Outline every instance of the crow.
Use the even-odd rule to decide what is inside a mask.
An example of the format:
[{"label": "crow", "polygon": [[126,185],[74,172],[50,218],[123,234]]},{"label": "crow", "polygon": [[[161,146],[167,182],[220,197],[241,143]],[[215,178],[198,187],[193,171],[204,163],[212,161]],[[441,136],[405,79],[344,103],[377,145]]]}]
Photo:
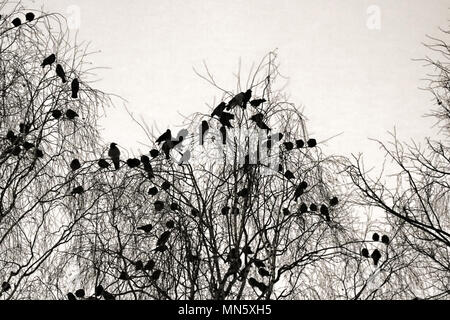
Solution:
[{"label": "crow", "polygon": [[261,99],[255,99],[251,101],[250,102],[251,106],[256,107],[257,107],[263,103],[267,101],[263,98]]},{"label": "crow", "polygon": [[136,158],[130,158],[129,160],[128,158],[126,162],[129,168],[135,168],[139,166],[140,164],[140,160]]},{"label": "crow", "polygon": [[221,214],[224,215],[228,215],[231,208],[228,206],[226,206],[221,209]]},{"label": "crow", "polygon": [[289,214],[291,213],[290,210],[287,208],[283,208],[282,211],[285,216],[291,215]]},{"label": "crow", "polygon": [[51,54],[51,55],[45,58],[42,63],[41,66],[43,68],[48,65],[50,65],[50,66],[56,61],[56,57],[55,54]]},{"label": "crow", "polygon": [[147,172],[148,176],[149,180],[150,179],[154,178],[153,169],[151,165],[149,157],[145,155],[141,155],[141,161],[143,165],[144,171]]},{"label": "crow", "polygon": [[75,296],[79,298],[84,298],[85,296],[85,290],[83,289],[78,289],[77,291],[76,289]]},{"label": "crow", "polygon": [[103,286],[101,284],[97,286],[96,285],[95,292],[95,296],[101,296],[103,294],[104,290]]},{"label": "crow", "polygon": [[203,145],[204,143],[204,136],[207,131],[208,131],[209,127],[209,125],[207,121],[203,120],[201,124],[201,130],[200,141],[200,145]]},{"label": "crow", "polygon": [[164,209],[164,202],[163,202],[159,200],[158,200],[154,202],[155,211],[160,211]]},{"label": "crow", "polygon": [[73,120],[74,118],[79,116],[74,110],[70,109],[69,108],[66,112],[66,116],[69,120]]},{"label": "crow", "polygon": [[58,119],[61,118],[62,114],[62,112],[60,110],[56,109],[51,112],[51,113],[54,119]]},{"label": "crow", "polygon": [[75,301],[73,300],[77,300],[74,294],[70,292],[66,294],[68,295],[67,296],[68,300]]},{"label": "crow", "polygon": [[116,170],[118,170],[120,167],[120,151],[117,147],[117,144],[115,143],[111,143],[110,146],[110,148],[108,152],[108,155],[112,160]]},{"label": "crow", "polygon": [[247,197],[249,195],[249,191],[248,188],[244,188],[240,190],[237,194],[238,197]]},{"label": "crow", "polygon": [[369,258],[369,253],[368,249],[364,248],[361,250],[361,255],[366,258]]},{"label": "crow", "polygon": [[161,144],[161,142],[167,141],[171,141],[172,137],[170,128],[169,130],[168,128],[165,133],[160,136],[156,141],[156,143]]},{"label": "crow", "polygon": [[76,77],[75,79],[73,79],[71,84],[72,98],[76,99],[77,97],[78,99],[79,85],[79,81]]},{"label": "crow", "polygon": [[5,292],[9,291],[11,287],[9,283],[7,282],[3,282],[1,288],[3,292]]},{"label": "crow", "polygon": [[372,236],[372,240],[376,242],[378,242],[380,238],[378,233],[374,233]]},{"label": "crow", "polygon": [[141,226],[137,228],[137,230],[141,230],[145,232],[145,233],[149,233],[153,228],[153,225],[151,224],[147,224],[142,226]]},{"label": "crow", "polygon": [[252,91],[253,90],[249,89],[244,93],[244,95],[242,103],[242,108],[246,110],[247,104],[250,100],[252,95]]},{"label": "crow", "polygon": [[178,203],[174,202],[172,204],[171,202],[170,208],[171,210],[176,211],[176,210],[180,210],[180,205],[179,207]]},{"label": "crow", "polygon": [[289,151],[293,150],[294,146],[292,142],[288,141],[289,142],[284,142],[283,144],[285,147],[287,151]]},{"label": "crow", "polygon": [[156,264],[154,260],[150,259],[146,264],[145,263],[144,270],[152,270],[154,268],[155,264]]},{"label": "crow", "polygon": [[106,300],[115,300],[115,298],[114,294],[109,293],[108,291],[104,290],[102,294],[103,298]]},{"label": "crow", "polygon": [[21,18],[16,18],[12,20],[12,24],[15,26],[13,27],[17,27],[21,25],[22,23],[20,19]]},{"label": "crow", "polygon": [[29,12],[27,13],[26,13],[25,17],[28,22],[29,22],[33,21],[35,17],[34,13],[30,12]]},{"label": "crow", "polygon": [[152,273],[151,278],[152,280],[157,281],[159,279],[162,272],[161,270],[156,270]]},{"label": "crow", "polygon": [[372,252],[371,257],[373,259],[374,263],[375,266],[379,264],[378,263],[381,257],[381,254],[378,249],[376,249]]},{"label": "crow", "polygon": [[225,110],[226,106],[225,102],[221,102],[213,111],[211,114],[211,117],[218,116],[220,118],[221,115],[224,110]]},{"label": "crow", "polygon": [[234,128],[233,127],[230,122],[232,119],[233,121],[235,117],[233,114],[226,112],[222,112],[220,116],[219,122],[223,125],[222,126],[230,128]]},{"label": "crow", "polygon": [[381,238],[381,242],[385,244],[385,245],[389,245],[390,241],[388,236],[387,235],[383,235]]},{"label": "crow", "polygon": [[225,145],[226,143],[226,136],[227,138],[226,128],[225,126],[221,126],[220,128],[220,132],[222,137],[222,144]]},{"label": "crow", "polygon": [[227,110],[231,110],[232,109],[236,106],[238,105],[242,107],[243,107],[243,103],[245,98],[245,94],[243,91],[232,98],[228,103],[226,107]]},{"label": "crow", "polygon": [[153,149],[151,150],[150,151],[150,156],[153,158],[155,158],[159,156],[160,152],[158,150],[154,149]]},{"label": "crow", "polygon": [[172,220],[170,220],[166,222],[166,227],[169,229],[173,229],[175,226],[175,222]]},{"label": "crow", "polygon": [[35,157],[38,158],[43,158],[44,154],[42,150],[37,148],[36,148],[34,152]]},{"label": "crow", "polygon": [[265,269],[263,268],[259,268],[258,272],[260,276],[261,275],[263,277],[270,277],[270,273]]},{"label": "crow", "polygon": [[20,123],[19,126],[19,132],[24,134],[28,134],[30,130],[32,125],[29,123]]},{"label": "crow", "polygon": [[131,278],[127,272],[126,271],[122,271],[120,274],[118,279],[121,280],[130,280]]},{"label": "crow", "polygon": [[308,210],[308,206],[304,203],[303,202],[300,206],[300,213],[302,214],[307,212]]},{"label": "crow", "polygon": [[63,67],[59,64],[57,64],[56,67],[56,72],[57,76],[61,78],[62,82],[62,83],[66,83],[67,82],[65,73]]},{"label": "crow", "polygon": [[29,150],[33,148],[34,147],[36,146],[32,143],[25,141],[23,144],[24,149],[28,151]]},{"label": "crow", "polygon": [[249,245],[245,245],[242,249],[242,251],[243,253],[248,255],[253,254],[254,254],[254,253]]},{"label": "crow", "polygon": [[156,244],[158,247],[166,244],[170,237],[171,233],[170,231],[166,231],[162,233],[158,239]]},{"label": "crow", "polygon": [[150,189],[149,187],[148,194],[153,196],[157,194],[158,192],[158,191],[157,187],[151,187]]},{"label": "crow", "polygon": [[258,287],[259,283],[255,278],[251,277],[248,280],[249,285],[252,287]]},{"label": "crow", "polygon": [[75,171],[81,168],[81,164],[78,159],[75,159],[71,161],[70,166],[71,170],[74,171]]},{"label": "crow", "polygon": [[104,159],[99,159],[98,164],[99,167],[103,169],[105,169],[109,167],[111,165]]},{"label": "crow", "polygon": [[330,206],[336,206],[339,202],[338,198],[336,196],[330,199]]},{"label": "crow", "polygon": [[304,193],[304,188],[303,188],[299,185],[298,185],[295,190],[294,193],[294,201],[297,201],[300,196]]},{"label": "crow", "polygon": [[9,130],[6,135],[6,139],[10,141],[12,143],[14,143],[16,141],[17,137],[13,131],[11,130]]},{"label": "crow", "polygon": [[310,148],[312,148],[316,146],[317,144],[317,143],[316,139],[309,139],[307,142],[307,146]]},{"label": "crow", "polygon": [[327,206],[323,204],[322,204],[320,208],[320,213],[325,216],[328,216],[329,214],[329,210]]},{"label": "crow", "polygon": [[256,126],[263,130],[271,130],[271,128],[269,128],[267,124],[263,122],[263,117],[264,117],[262,113],[258,113],[249,118],[251,119],[249,120],[253,121],[256,125]]},{"label": "crow", "polygon": [[303,148],[305,144],[303,140],[302,139],[298,139],[294,142],[296,143],[296,148]]},{"label": "crow", "polygon": [[287,171],[284,173],[284,175],[288,180],[294,179],[295,177],[293,173],[289,170],[285,170]]},{"label": "crow", "polygon": [[80,194],[84,193],[84,188],[82,186],[78,186],[74,188],[71,193],[73,195]]},{"label": "crow", "polygon": [[306,181],[302,181],[299,185],[300,188],[305,189],[309,186],[308,185]]},{"label": "crow", "polygon": [[310,209],[309,207],[310,211],[314,212],[317,211],[318,208],[316,204],[312,203],[311,205],[310,203]]},{"label": "crow", "polygon": [[169,160],[170,158],[170,151],[177,145],[177,141],[168,140],[164,142],[161,148],[165,155],[166,160]]},{"label": "crow", "polygon": [[256,258],[252,258],[251,261],[257,268],[265,268],[265,265],[263,261],[261,260]]},{"label": "crow", "polygon": [[191,214],[195,217],[201,216],[200,215],[200,211],[198,209],[194,208],[191,209]]},{"label": "crow", "polygon": [[136,271],[140,271],[143,270],[144,266],[142,261],[140,260],[139,260],[134,263],[135,265],[135,269]]},{"label": "crow", "polygon": [[168,250],[168,247],[165,245],[160,245],[162,246],[158,246],[153,250],[156,252],[160,252],[162,253]]},{"label": "crow", "polygon": [[167,191],[170,187],[171,186],[170,182],[166,181],[164,181],[161,185],[161,189],[165,191]]}]

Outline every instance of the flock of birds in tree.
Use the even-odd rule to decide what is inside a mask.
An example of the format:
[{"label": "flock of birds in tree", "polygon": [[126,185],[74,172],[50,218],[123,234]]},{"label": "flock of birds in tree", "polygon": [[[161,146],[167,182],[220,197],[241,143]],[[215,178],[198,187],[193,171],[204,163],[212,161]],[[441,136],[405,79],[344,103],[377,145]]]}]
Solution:
[{"label": "flock of birds in tree", "polygon": [[[217,120],[221,125],[222,143],[226,144],[226,130],[233,127],[231,121],[235,119],[235,115],[231,112],[235,107],[247,108],[248,104],[255,108],[267,101],[263,98],[251,100],[252,93],[250,89],[234,96],[228,103],[222,102],[211,112],[211,118]],[[43,151],[25,139],[32,129],[32,123],[20,123],[18,135],[12,129],[7,132],[6,139],[11,143],[6,152],[18,157],[23,151],[33,150],[33,155],[37,158],[42,158],[44,155]],[[146,155],[141,155],[140,159],[132,158],[126,160],[126,165],[130,168],[137,168],[141,166],[149,180],[154,178],[151,160],[160,156],[162,152],[153,148],[149,153],[150,157]],[[166,159],[170,159],[170,151],[183,141],[185,134],[173,138],[171,130],[167,129],[156,141]],[[257,112],[249,118],[259,129],[266,130],[268,135],[265,145],[268,149],[272,148],[272,140],[282,141],[284,135],[280,133],[269,136],[271,129],[264,120],[264,114]],[[84,299],[98,299],[102,297],[106,300],[112,300],[116,297],[104,289],[102,285],[98,285],[93,295],[86,297],[85,289],[80,289],[73,293],[69,292],[67,296],[69,300]],[[135,267],[135,271],[147,273],[152,281],[156,281],[160,278],[162,271],[155,268],[156,262],[150,258],[145,264],[141,259],[132,263]],[[174,220],[168,220],[165,225],[167,229],[157,238],[156,245],[153,251],[162,253],[168,250],[167,244],[171,236],[175,224]],[[320,207],[313,202],[309,206],[305,203],[301,203],[298,210],[300,214],[319,211],[326,221],[330,221],[329,207],[323,203]],[[242,263],[238,249],[232,248],[229,252],[226,260],[230,265],[229,272],[238,273]],[[307,147],[312,148],[317,145],[316,139],[310,139],[305,143],[302,139],[298,139],[294,142],[288,141],[282,143],[287,152],[297,148]],[[121,168],[120,159],[121,153],[116,143],[111,143],[107,154],[117,171]],[[258,270],[258,274],[263,278],[271,276],[262,260],[253,257],[251,261]],[[380,250],[376,249],[369,255],[368,249],[362,248],[361,255],[366,258],[372,258],[376,266],[381,258]],[[251,287],[258,288],[263,294],[268,289],[267,285],[263,282],[251,277],[247,280]],[[296,202],[308,187],[307,182],[303,181],[296,186],[293,197]],[[71,98],[77,99],[80,88],[79,80],[75,77],[71,82]],[[56,55],[52,54],[42,60],[41,68],[50,67],[56,62]],[[68,81],[64,70],[61,64],[56,64],[55,72],[64,84]],[[208,121],[204,120],[201,124],[200,144],[204,145],[204,136],[210,127]],[[239,208],[224,206],[221,210],[222,215],[233,214],[239,214]],[[64,113],[65,118],[72,121],[78,116],[77,112],[68,108]],[[73,173],[83,166],[78,159],[73,159],[69,165]],[[153,224],[146,224],[136,228],[148,235],[153,229]],[[166,203],[157,199],[154,203],[154,209],[158,212],[164,210]],[[53,109],[50,115],[56,120],[63,118],[63,111],[59,109]],[[107,169],[111,166],[107,159],[101,158],[97,163],[100,169]],[[122,271],[118,277],[119,280],[128,281],[134,278],[126,271]],[[186,259],[191,262],[200,262],[200,256],[188,253]],[[84,193],[84,186],[78,186],[72,189],[71,195],[76,195]],[[237,192],[238,197],[249,197],[249,191],[246,187]],[[149,195],[155,196],[160,192],[156,185],[147,190]],[[296,177],[290,170],[286,170],[283,174],[286,179],[292,180]],[[161,190],[168,191],[172,185],[165,180],[160,186]],[[254,253],[248,245],[241,249],[244,254],[250,255]],[[330,207],[336,206],[339,202],[337,197],[332,197],[329,202]],[[184,153],[179,164],[189,161],[190,153]],[[176,211],[181,209],[177,203],[170,203],[170,210]],[[27,21],[31,22],[36,17],[30,12],[25,15]],[[22,23],[20,18],[16,18],[11,23],[18,28]],[[382,235],[381,240],[386,246],[390,243],[387,235]],[[7,291],[11,288],[9,283],[3,282],[2,291]],[[193,216],[200,216],[200,211],[192,207],[191,212]],[[282,213],[287,216],[291,214],[289,208],[283,208]],[[372,238],[376,242],[380,240],[379,234],[375,233]],[[283,172],[282,164],[278,171]]]}]

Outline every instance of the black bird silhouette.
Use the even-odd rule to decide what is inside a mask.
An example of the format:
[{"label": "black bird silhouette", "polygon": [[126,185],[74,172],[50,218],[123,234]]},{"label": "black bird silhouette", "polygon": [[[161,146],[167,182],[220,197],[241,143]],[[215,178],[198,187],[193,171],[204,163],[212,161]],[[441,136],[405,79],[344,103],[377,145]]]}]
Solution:
[{"label": "black bird silhouette", "polygon": [[337,197],[334,197],[330,199],[330,206],[334,206],[338,205],[339,201]]},{"label": "black bird silhouette", "polygon": [[222,144],[225,145],[226,143],[226,136],[227,138],[226,128],[225,126],[221,126],[220,129],[220,131],[222,139]]},{"label": "black bird silhouette", "polygon": [[3,282],[1,287],[3,292],[5,292],[9,291],[11,287],[9,283],[5,281],[6,282]]},{"label": "black bird silhouette", "polygon": [[242,251],[244,254],[251,255],[249,254],[254,254],[254,253],[251,248],[250,245],[244,245],[243,249],[242,247]]},{"label": "black bird silhouette", "polygon": [[85,290],[83,289],[78,289],[77,291],[76,289],[75,296],[79,298],[84,298],[85,296]]},{"label": "black bird silhouette", "polygon": [[20,146],[14,146],[12,150],[11,151],[11,152],[14,156],[18,156],[22,150]]},{"label": "black bird silhouette", "polygon": [[141,161],[143,165],[144,171],[147,172],[148,176],[149,180],[150,179],[154,178],[153,169],[151,165],[149,157],[145,155],[141,155]]},{"label": "black bird silhouette", "polygon": [[157,194],[158,192],[158,191],[157,187],[151,187],[150,189],[149,187],[148,194],[153,196]]},{"label": "black bird silhouette", "polygon": [[50,65],[50,66],[56,61],[56,57],[55,54],[52,54],[50,55],[44,59],[42,63],[41,62],[41,67],[43,68],[48,65]]},{"label": "black bird silhouette", "polygon": [[198,209],[194,208],[191,209],[191,214],[195,217],[201,216],[200,215],[200,211]]},{"label": "black bird silhouette", "polygon": [[140,160],[136,158],[129,158],[131,159],[127,159],[126,164],[127,162],[127,165],[131,168],[135,168],[139,166],[140,164]]},{"label": "black bird silhouette", "polygon": [[258,272],[260,276],[261,275],[263,277],[269,277],[270,275],[270,274],[267,270],[263,268],[259,268]]},{"label": "black bird silhouette", "polygon": [[111,159],[112,160],[116,170],[118,170],[120,167],[120,150],[117,148],[117,144],[115,143],[111,143],[110,146],[110,148],[108,152],[108,155]]},{"label": "black bird silhouette", "polygon": [[76,99],[77,97],[78,99],[79,85],[79,81],[76,77],[75,79],[73,79],[71,84],[72,98]]},{"label": "black bird silhouette", "polygon": [[103,298],[106,300],[115,300],[115,295],[108,292],[109,291],[104,290],[102,294]]},{"label": "black bird silhouette", "polygon": [[152,280],[157,281],[159,279],[162,272],[161,270],[156,270],[152,273],[151,278]]},{"label": "black bird silhouette", "polygon": [[119,279],[122,280],[130,280],[131,278],[127,272],[126,271],[122,271],[119,276]]},{"label": "black bird silhouette", "polygon": [[287,171],[284,173],[284,175],[288,180],[294,179],[295,177],[293,173],[289,170],[285,170]]},{"label": "black bird silhouette", "polygon": [[140,260],[139,260],[135,262],[135,269],[136,271],[140,271],[144,269],[144,266],[142,261]]},{"label": "black bird silhouette", "polygon": [[303,148],[305,144],[303,140],[302,139],[298,139],[294,142],[296,143],[296,148]]},{"label": "black bird silhouette", "polygon": [[248,279],[248,283],[249,283],[251,287],[258,287],[259,283],[255,278],[251,277]]},{"label": "black bird silhouette", "polygon": [[153,250],[156,252],[160,252],[162,253],[168,250],[168,247],[165,245],[161,245],[163,246],[158,246]]},{"label": "black bird silhouette", "polygon": [[95,296],[101,296],[103,294],[104,290],[103,286],[101,284],[97,286],[96,285],[95,292]]},{"label": "black bird silhouette", "polygon": [[243,107],[243,102],[245,97],[245,93],[244,92],[240,92],[229,101],[226,107],[227,110],[229,110],[233,109],[236,105]]},{"label": "black bird silhouette", "polygon": [[300,188],[305,189],[309,186],[308,185],[306,181],[302,181],[299,185]]},{"label": "black bird silhouette", "polygon": [[251,261],[257,268],[265,268],[265,265],[263,261],[261,260],[256,258],[252,258]]},{"label": "black bird silhouette", "polygon": [[171,141],[172,137],[171,130],[169,129],[167,129],[166,132],[163,133],[156,141],[156,142],[158,145],[162,143],[160,142]]},{"label": "black bird silhouette", "polygon": [[317,144],[317,143],[316,139],[309,139],[307,142],[308,147],[311,148],[315,147]]},{"label": "black bird silhouette", "polygon": [[242,108],[246,110],[247,104],[250,100],[252,95],[252,91],[253,90],[249,89],[244,93],[242,104]]},{"label": "black bird silhouette", "polygon": [[14,27],[16,27],[20,26],[22,22],[21,22],[20,18],[16,18],[12,20],[12,25],[13,23]]},{"label": "black bird silhouette", "polygon": [[62,114],[62,112],[60,110],[56,109],[51,112],[51,113],[54,119],[58,119],[61,118]]},{"label": "black bird silhouette", "polygon": [[70,166],[71,170],[74,171],[75,171],[81,168],[81,164],[78,159],[75,159],[71,161]]},{"label": "black bird silhouette", "polygon": [[38,158],[43,158],[44,154],[42,150],[37,148],[36,148],[34,152],[35,157]]},{"label": "black bird silhouette", "polygon": [[179,207],[178,203],[174,202],[172,204],[171,202],[170,209],[174,211],[175,211],[180,209],[180,205]]},{"label": "black bird silhouette", "polygon": [[74,118],[79,116],[74,110],[70,109],[69,108],[66,112],[66,116],[69,120],[73,120]]},{"label": "black bird silhouette", "polygon": [[68,300],[75,301],[73,300],[77,300],[74,294],[70,292],[66,294],[68,295],[67,296]]},{"label": "black bird silhouette", "polygon": [[160,211],[164,209],[164,202],[163,202],[159,200],[158,200],[154,202],[155,209],[156,211]]},{"label": "black bird silhouette", "polygon": [[259,113],[254,115],[249,119],[252,121],[256,124],[257,127],[263,130],[271,130],[271,129],[267,124],[263,122],[263,117],[264,117],[262,113]]},{"label": "black bird silhouette", "polygon": [[166,244],[170,237],[171,233],[170,231],[166,231],[162,233],[158,239],[156,244],[157,246],[161,246]]},{"label": "black bird silhouette", "polygon": [[304,203],[303,202],[300,206],[300,213],[302,214],[307,212],[308,210],[308,206]]},{"label": "black bird silhouette", "polygon": [[225,110],[226,106],[225,102],[221,102],[213,111],[211,114],[211,117],[218,116],[220,118],[221,115],[224,110]]},{"label": "black bird silhouette", "polygon": [[84,193],[84,188],[82,186],[78,186],[74,188],[73,189],[71,193],[73,194],[71,195],[74,195],[80,194]]},{"label": "black bird silhouette", "polygon": [[153,158],[155,158],[159,156],[160,152],[158,150],[154,149],[153,149],[151,150],[150,151],[150,156]]},{"label": "black bird silhouette", "polygon": [[293,150],[294,146],[292,142],[288,141],[286,142],[283,143],[283,144],[287,151],[289,151]]},{"label": "black bird silhouette", "polygon": [[381,242],[385,244],[385,245],[389,245],[390,241],[388,236],[387,235],[383,235],[381,238]]},{"label": "black bird silhouette", "polygon": [[310,211],[314,212],[317,211],[318,208],[316,204],[312,203],[311,205],[310,203],[310,209],[309,207]]},{"label": "black bird silhouette", "polygon": [[24,134],[28,134],[30,131],[32,125],[29,123],[20,123],[19,126],[19,132]]},{"label": "black bird silhouette", "polygon": [[175,226],[175,222],[172,220],[170,220],[166,222],[166,227],[169,229],[173,229]]},{"label": "black bird silhouette", "polygon": [[221,214],[224,215],[228,215],[231,208],[228,206],[226,206],[221,209]]},{"label": "black bird silhouette", "polygon": [[257,107],[263,103],[267,101],[263,98],[261,99],[255,99],[251,101],[250,102],[251,106],[256,107]]},{"label": "black bird silhouette", "polygon": [[288,215],[290,215],[290,210],[287,208],[283,208],[282,210],[283,214],[287,216]]},{"label": "black bird silhouette", "polygon": [[304,187],[303,189],[301,185],[298,185],[295,190],[294,193],[294,201],[296,201],[297,202],[299,197],[304,194]]},{"label": "black bird silhouette", "polygon": [[244,188],[240,190],[237,194],[238,197],[247,197],[249,195],[249,191],[248,188]]},{"label": "black bird silhouette", "polygon": [[374,265],[378,265],[378,263],[381,257],[381,254],[378,249],[376,249],[372,252],[371,257],[373,259]]},{"label": "black bird silhouette", "polygon": [[166,181],[164,181],[161,185],[161,189],[165,191],[167,191],[170,187],[171,186],[170,182]]},{"label": "black bird silhouette", "polygon": [[372,236],[372,240],[378,242],[380,238],[378,233],[374,233]]},{"label": "black bird silhouette", "polygon": [[153,225],[151,224],[145,224],[147,225],[140,226],[136,229],[144,231],[145,233],[149,233],[153,228]]},{"label": "black bird silhouette", "polygon": [[168,140],[164,142],[161,148],[165,155],[166,160],[169,160],[170,158],[170,152],[176,145],[176,141]]},{"label": "black bird silhouette", "polygon": [[150,259],[146,264],[145,263],[144,270],[152,270],[154,268],[155,264],[156,264],[154,260]]},{"label": "black bird silhouette", "polygon": [[209,125],[207,121],[205,120],[203,120],[201,124],[201,129],[200,144],[203,145],[204,143],[204,136],[207,131],[208,131],[209,127]]},{"label": "black bird silhouette", "polygon": [[36,146],[32,143],[25,141],[23,144],[24,149],[28,151],[29,150],[33,148],[34,147]]},{"label": "black bird silhouette", "polygon": [[326,220],[329,221],[330,221],[329,210],[327,206],[323,204],[322,204],[320,208],[320,213],[325,216]]},{"label": "black bird silhouette", "polygon": [[29,12],[27,13],[26,13],[25,17],[28,22],[29,22],[33,21],[35,17],[34,13],[30,12]]},{"label": "black bird silhouette", "polygon": [[105,169],[109,167],[111,165],[104,159],[99,159],[98,164],[99,167],[103,169]]},{"label": "black bird silhouette", "polygon": [[368,249],[364,248],[361,250],[361,255],[366,258],[369,258],[369,253]]},{"label": "black bird silhouette", "polygon": [[16,141],[17,137],[13,131],[11,130],[9,130],[6,135],[6,139],[7,139],[12,143],[14,143]]},{"label": "black bird silhouette", "polygon": [[65,73],[63,67],[59,64],[57,64],[56,67],[56,72],[57,76],[61,78],[62,82],[62,83],[66,83],[67,82]]},{"label": "black bird silhouette", "polygon": [[223,126],[229,128],[233,128],[230,121],[234,119],[236,117],[232,114],[227,112],[222,112],[220,116],[219,121],[222,125]]}]

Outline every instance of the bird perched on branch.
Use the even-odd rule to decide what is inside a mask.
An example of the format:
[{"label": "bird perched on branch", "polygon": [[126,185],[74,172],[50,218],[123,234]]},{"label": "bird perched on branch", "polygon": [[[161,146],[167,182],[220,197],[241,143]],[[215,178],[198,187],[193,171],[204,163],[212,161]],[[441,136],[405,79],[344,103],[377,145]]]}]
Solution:
[{"label": "bird perched on branch", "polygon": [[302,139],[298,139],[294,142],[296,143],[296,148],[303,148],[305,144],[303,140]]},{"label": "bird perched on branch", "polygon": [[254,115],[249,119],[252,120],[254,123],[255,121],[256,126],[261,129],[264,130],[270,131],[272,129],[263,121],[263,117],[264,117],[262,113],[259,113]]},{"label": "bird perched on branch", "polygon": [[141,230],[145,232],[145,233],[149,233],[153,228],[153,225],[151,224],[148,224],[141,226],[136,229]]},{"label": "bird perched on branch", "polygon": [[48,65],[50,66],[56,61],[56,57],[55,54],[52,54],[50,55],[44,59],[41,65],[42,69],[43,68]]},{"label": "bird perched on branch", "polygon": [[208,130],[209,129],[209,125],[207,121],[205,120],[203,120],[201,124],[200,142],[200,145],[203,145],[204,143],[204,136]]},{"label": "bird perched on branch", "polygon": [[288,180],[294,179],[295,177],[293,173],[289,170],[285,170],[287,171],[284,173],[284,175]]},{"label": "bird perched on branch", "polygon": [[75,79],[73,79],[71,84],[72,98],[76,99],[77,97],[78,99],[79,85],[79,81],[76,77]]},{"label": "bird perched on branch", "polygon": [[371,257],[373,260],[375,266],[379,264],[378,263],[381,257],[381,254],[378,249],[376,249],[372,252]]},{"label": "bird perched on branch", "polygon": [[78,186],[74,188],[73,189],[71,193],[73,195],[81,194],[84,193],[84,188],[82,186]]},{"label": "bird perched on branch", "polygon": [[115,143],[111,143],[110,146],[110,148],[108,152],[108,155],[112,160],[116,170],[118,170],[120,167],[120,151],[117,147],[117,144]]},{"label": "bird perched on branch", "polygon": [[307,146],[310,148],[312,148],[316,146],[317,144],[317,143],[316,139],[309,139],[307,142]]},{"label": "bird perched on branch", "polygon": [[337,197],[336,196],[330,199],[330,206],[334,206],[338,205],[339,201]]},{"label": "bird perched on branch", "polygon": [[62,114],[62,112],[60,110],[56,109],[51,112],[53,118],[57,120],[61,118]]},{"label": "bird perched on branch", "polygon": [[158,157],[160,153],[158,150],[154,149],[152,149],[151,151],[150,149],[150,153],[149,151],[151,157],[154,158]]},{"label": "bird perched on branch", "polygon": [[260,107],[258,106],[265,102],[267,101],[263,98],[261,99],[255,99],[251,101],[250,102],[251,106],[256,107]]},{"label": "bird perched on branch", "polygon": [[250,100],[252,95],[252,91],[253,90],[249,89],[244,93],[243,101],[242,102],[242,106],[240,106],[244,109],[246,109],[247,105],[247,104]]},{"label": "bird perched on branch", "polygon": [[378,233],[374,233],[372,236],[372,240],[376,242],[378,242],[380,238]]},{"label": "bird perched on branch", "polygon": [[385,245],[389,245],[390,241],[388,236],[387,235],[383,235],[381,238],[381,242],[385,244]]},{"label": "bird perched on branch", "polygon": [[21,25],[21,23],[22,23],[20,18],[16,18],[12,20],[12,24],[15,26],[13,27],[17,27]]},{"label": "bird perched on branch", "polygon": [[140,164],[140,160],[136,158],[129,158],[131,159],[127,159],[126,164],[127,162],[128,167],[133,168],[135,168],[139,166]]},{"label": "bird perched on branch", "polygon": [[75,171],[81,168],[81,164],[78,159],[75,159],[71,161],[70,166],[71,170],[74,171]]},{"label": "bird perched on branch", "polygon": [[227,134],[226,132],[226,128],[225,126],[221,126],[219,130],[220,130],[221,135],[222,139],[222,144],[225,145],[226,143]]},{"label": "bird perched on branch", "polygon": [[99,159],[98,162],[98,166],[103,169],[105,169],[109,167],[111,165],[104,159]]},{"label": "bird perched on branch", "polygon": [[33,21],[35,17],[34,13],[30,12],[29,12],[27,13],[26,13],[25,17],[28,22],[29,22]]},{"label": "bird perched on branch", "polygon": [[158,191],[157,187],[151,187],[150,189],[149,187],[148,194],[153,196],[157,194],[158,192]]},{"label": "bird perched on branch", "polygon": [[63,67],[59,64],[57,64],[56,67],[56,72],[57,76],[61,78],[62,82],[62,83],[66,83],[67,82],[65,74]]},{"label": "bird perched on branch", "polygon": [[366,258],[369,258],[369,252],[367,248],[363,248],[361,251],[361,255]]},{"label": "bird perched on branch", "polygon": [[155,211],[160,211],[164,209],[164,202],[163,202],[159,200],[158,200],[154,202]]},{"label": "bird perched on branch", "polygon": [[316,204],[313,203],[309,205],[311,206],[309,207],[310,211],[314,212],[317,211],[318,208]]},{"label": "bird perched on branch", "polygon": [[216,116],[220,118],[220,116],[224,110],[225,110],[226,106],[225,102],[222,102],[216,107],[215,108],[211,114],[211,118],[212,117]]},{"label": "bird perched on branch", "polygon": [[70,120],[72,120],[79,116],[78,113],[71,109],[68,109],[65,114],[66,114],[66,117]]},{"label": "bird perched on branch", "polygon": [[222,125],[223,126],[229,128],[233,128],[230,121],[235,119],[235,118],[234,114],[229,113],[224,111],[220,115],[219,121]]},{"label": "bird perched on branch", "polygon": [[166,132],[163,133],[156,141],[156,142],[158,145],[162,143],[163,142],[167,141],[171,141],[172,137],[171,130],[169,129],[167,129]]},{"label": "bird perched on branch", "polygon": [[245,98],[245,94],[246,93],[242,92],[233,97],[228,103],[226,107],[227,110],[231,110],[232,109],[236,106],[240,106],[243,107],[243,102]]},{"label": "bird perched on branch", "polygon": [[304,203],[301,204],[299,210],[300,208],[300,213],[302,214],[307,212],[308,210],[308,208],[306,204]]},{"label": "bird perched on branch", "polygon": [[79,298],[84,298],[85,296],[85,290],[83,289],[78,289],[77,291],[76,289],[75,296]]},{"label": "bird perched on branch", "polygon": [[166,231],[162,233],[158,239],[156,244],[158,247],[166,244],[170,237],[171,233],[170,231]]},{"label": "bird perched on branch", "polygon": [[144,170],[147,174],[149,179],[155,178],[154,177],[153,168],[152,168],[149,157],[145,155],[141,155],[141,161],[143,165]]}]

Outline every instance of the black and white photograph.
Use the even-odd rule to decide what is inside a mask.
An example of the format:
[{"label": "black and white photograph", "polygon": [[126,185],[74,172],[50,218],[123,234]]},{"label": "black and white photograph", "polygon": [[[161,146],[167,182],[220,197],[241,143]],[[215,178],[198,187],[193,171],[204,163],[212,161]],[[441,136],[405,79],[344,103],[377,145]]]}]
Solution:
[{"label": "black and white photograph", "polygon": [[446,0],[315,0],[229,0],[135,0],[131,1],[45,0],[0,0],[0,301],[63,301],[68,306],[96,305],[129,306],[143,300],[184,319],[225,319],[234,315],[273,319],[281,309],[308,302],[323,310],[326,303],[409,301],[410,305],[450,299],[450,2]]}]

